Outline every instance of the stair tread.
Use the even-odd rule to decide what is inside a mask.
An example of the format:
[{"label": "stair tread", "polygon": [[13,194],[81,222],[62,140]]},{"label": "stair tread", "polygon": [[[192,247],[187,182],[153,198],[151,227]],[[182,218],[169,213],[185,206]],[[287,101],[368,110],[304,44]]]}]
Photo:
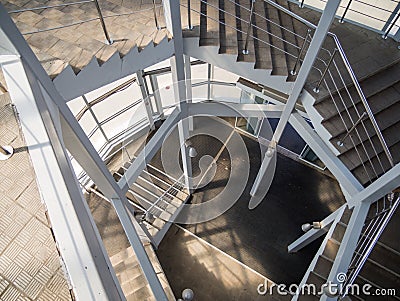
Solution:
[{"label": "stair tread", "polygon": [[[237,24],[238,31],[237,32],[237,37],[238,55],[237,60],[241,62],[246,62],[255,63],[256,59],[254,45],[253,31],[251,30],[249,31],[249,35],[247,36],[248,29],[250,18],[251,0],[235,0],[238,5],[236,8]],[[245,45],[246,39],[248,39],[247,48],[249,54],[243,54],[243,50],[245,49]]]},{"label": "stair tread", "polygon": [[255,69],[264,69],[271,70],[273,69],[271,53],[270,44],[270,37],[267,31],[267,21],[265,18],[265,5],[264,1],[255,1],[255,11],[254,22],[255,26],[253,26],[254,42],[256,61]]},{"label": "stair tread", "polygon": [[235,12],[236,6],[234,0],[219,0],[220,10],[221,8],[219,20],[221,21],[220,26],[220,47],[219,51],[222,53],[237,54],[237,40],[236,23],[237,21]]}]

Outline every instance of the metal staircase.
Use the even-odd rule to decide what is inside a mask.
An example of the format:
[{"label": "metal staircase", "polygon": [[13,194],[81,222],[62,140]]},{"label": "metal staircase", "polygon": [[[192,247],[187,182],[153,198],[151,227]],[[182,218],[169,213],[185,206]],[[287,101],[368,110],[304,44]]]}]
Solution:
[{"label": "metal staircase", "polygon": [[[400,120],[398,112],[399,91],[397,81],[398,64],[382,69],[374,76],[364,79],[360,85],[340,42],[336,35],[329,33],[317,58],[306,82],[304,95],[312,99],[315,114],[308,113],[313,123],[321,123],[325,133],[319,134],[359,181],[365,186],[371,183],[400,161],[398,135],[394,134]],[[182,18],[184,40],[192,40],[198,35],[198,50],[188,42],[185,49],[187,54],[209,62],[231,71],[230,65],[237,64],[236,71],[246,78],[279,92],[288,93],[300,67],[314,34],[316,26],[291,11],[299,10],[295,5],[283,0],[260,0],[252,1],[236,0],[189,0],[181,3],[181,13],[192,18]],[[217,49],[218,55],[213,54]]]},{"label": "metal staircase", "polygon": [[[151,2],[147,3],[126,1],[88,0],[63,3],[54,0],[46,1],[21,1],[9,0],[1,1],[49,75],[55,82],[57,88],[63,85],[69,86],[69,90],[77,90],[70,88],[77,86],[80,94],[69,95],[65,92],[60,94],[68,100],[75,97],[135,72],[129,65],[145,61],[144,56],[148,51],[146,58],[154,58],[149,60],[149,64],[155,64],[160,58],[155,57],[153,49],[160,43],[165,49],[166,58],[171,56],[171,51],[167,51],[169,38],[162,15],[162,6],[160,2]],[[1,87],[6,87],[1,75],[0,81]],[[87,78],[98,79],[105,78],[105,80],[94,80],[87,82]],[[119,74],[113,74],[119,69]],[[144,68],[148,66],[138,66]]]},{"label": "metal staircase", "polygon": [[[172,178],[164,172],[151,164],[147,164],[147,169],[145,169],[128,191],[126,196],[135,209],[136,217],[139,223],[147,234],[151,237],[154,247],[157,247],[173,222],[175,216],[179,213],[182,206],[188,199],[189,195],[184,188],[183,179],[183,175],[178,179]],[[132,163],[127,161],[118,171],[114,173],[114,177],[117,181],[123,176],[125,172]]]}]

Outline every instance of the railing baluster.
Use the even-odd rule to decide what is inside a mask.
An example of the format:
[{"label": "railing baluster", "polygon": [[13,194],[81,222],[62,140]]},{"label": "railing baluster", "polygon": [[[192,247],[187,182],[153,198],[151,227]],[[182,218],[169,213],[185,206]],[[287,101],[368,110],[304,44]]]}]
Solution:
[{"label": "railing baluster", "polygon": [[304,0],[302,0],[299,6],[301,8],[305,7],[304,6]]},{"label": "railing baluster", "polygon": [[191,18],[191,0],[188,0],[187,7],[187,13],[188,17],[187,15],[188,21],[188,29],[191,30],[193,29]]},{"label": "railing baluster", "polygon": [[159,30],[161,29],[159,25],[156,11],[156,5],[155,0],[153,0],[153,11],[155,23],[155,25],[158,31]]},{"label": "railing baluster", "polygon": [[389,34],[391,30],[399,19],[400,17],[400,12],[399,12],[396,17],[394,21],[391,24],[385,33],[382,37],[383,39],[387,39],[388,35]]},{"label": "railing baluster", "polygon": [[303,53],[307,43],[308,37],[311,31],[311,29],[307,29],[307,34],[305,36],[302,47],[301,46],[300,52],[296,60],[295,64],[293,68],[294,69],[290,71],[291,75],[296,75],[297,73],[296,69],[299,62]]},{"label": "railing baluster", "polygon": [[110,37],[107,31],[103,16],[99,5],[98,0],[93,0],[95,4],[96,8],[97,9],[103,31],[106,38],[107,42],[109,45],[113,44],[113,40]]},{"label": "railing baluster", "polygon": [[344,145],[344,141],[351,133],[364,118],[365,118],[367,114],[365,111],[359,118],[348,131],[344,137],[340,140],[337,143],[338,146],[342,147]]},{"label": "railing baluster", "polygon": [[345,15],[346,15],[351,4],[352,0],[349,0],[348,4],[340,20],[339,19],[339,23],[344,23],[344,21]]},{"label": "railing baluster", "polygon": [[319,93],[319,88],[322,83],[323,80],[332,62],[337,51],[337,49],[335,48],[332,54],[324,71],[318,83],[314,89],[312,90],[316,93]]},{"label": "railing baluster", "polygon": [[250,13],[249,22],[246,34],[246,38],[244,48],[242,51],[243,54],[245,55],[249,54],[248,48],[248,44],[249,40],[250,32],[252,25],[253,16],[254,10],[254,4],[256,0],[252,0],[251,8]]}]

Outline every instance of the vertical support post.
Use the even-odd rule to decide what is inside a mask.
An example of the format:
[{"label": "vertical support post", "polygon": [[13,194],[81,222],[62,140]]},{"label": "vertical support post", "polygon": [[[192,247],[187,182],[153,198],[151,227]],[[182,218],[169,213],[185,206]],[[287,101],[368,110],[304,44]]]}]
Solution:
[{"label": "vertical support post", "polygon": [[158,82],[156,75],[150,75],[150,81],[153,92],[153,98],[154,96],[157,111],[161,120],[163,120],[165,119],[163,111],[161,97],[159,89]]},{"label": "vertical support post", "polygon": [[352,0],[349,0],[348,5],[347,5],[345,10],[340,20],[339,19],[339,23],[344,23],[344,19],[348,11],[351,4]]},{"label": "vertical support post", "polygon": [[312,90],[316,93],[319,93],[319,88],[322,83],[323,80],[327,72],[328,71],[331,64],[337,51],[337,49],[335,48],[331,56],[323,73],[321,76],[321,77],[315,88]]},{"label": "vertical support post", "polygon": [[99,17],[102,28],[107,41],[108,45],[112,45],[113,43],[113,41],[110,37],[107,30],[104,19],[102,14],[101,9],[99,5],[98,0],[93,0],[95,4]]},{"label": "vertical support post", "polygon": [[[354,207],[353,211],[338,251],[327,280],[327,284],[328,283],[336,284],[338,288],[340,284],[338,281],[337,276],[340,273],[347,273],[348,269],[362,231],[364,224],[366,218],[370,207],[369,203],[362,202]],[[326,295],[322,295],[320,299],[321,301],[332,300],[332,301],[337,299],[337,297],[333,298],[330,298]]]},{"label": "vertical support post", "polygon": [[298,98],[305,84],[307,78],[311,70],[315,60],[324,41],[336,14],[336,12],[340,4],[341,0],[328,0],[325,8],[319,21],[318,26],[312,39],[308,50],[305,56],[303,63],[300,68],[299,73],[294,84],[276,129],[270,143],[250,193],[253,197],[255,195],[263,177],[268,168],[284,129],[295,107]]},{"label": "vertical support post", "polygon": [[149,120],[149,126],[151,130],[154,130],[155,128],[153,116],[153,112],[151,107],[149,95],[147,88],[145,84],[143,74],[143,70],[139,70],[136,74],[138,82],[141,92],[146,111],[148,122]]},{"label": "vertical support post", "polygon": [[161,29],[159,25],[156,11],[156,5],[155,0],[151,1],[153,2],[153,10],[155,25],[158,31],[159,30]]},{"label": "vertical support post", "polygon": [[293,68],[290,72],[293,76],[297,74],[297,66],[300,61],[302,55],[304,51],[307,44],[309,33],[310,35],[311,29],[308,29],[306,35],[305,35],[303,43],[298,56],[296,60],[295,64]]},{"label": "vertical support post", "polygon": [[250,12],[249,22],[248,27],[246,33],[246,38],[244,48],[242,51],[243,54],[245,55],[249,54],[248,47],[250,33],[252,26],[253,17],[254,9],[254,4],[256,0],[252,0]]},{"label": "vertical support post", "polygon": [[98,128],[101,132],[107,143],[109,143],[109,140],[104,131],[98,119],[89,103],[85,95],[82,95],[82,99],[83,99],[85,103],[88,108],[89,111],[96,123]]},{"label": "vertical support post", "polygon": [[175,99],[180,110],[182,121],[178,123],[178,127],[181,149],[182,163],[184,171],[185,183],[187,189],[191,194],[192,186],[191,182],[192,174],[192,169],[190,157],[188,153],[188,148],[184,145],[189,135],[188,115],[185,76],[185,69],[183,47],[183,42],[181,21],[180,6],[179,0],[163,0],[167,28],[174,37],[173,42],[174,44],[175,56],[170,59]]},{"label": "vertical support post", "polygon": [[299,5],[300,8],[303,8],[304,6],[304,0],[301,0],[301,1]]},{"label": "vertical support post", "polygon": [[[193,95],[192,94],[192,90],[191,71],[191,67],[190,56],[185,55],[184,58],[185,71],[186,81],[186,98],[188,103],[191,103]],[[190,116],[188,121],[189,131],[193,131],[194,127],[193,118],[193,116]]]},{"label": "vertical support post", "polygon": [[211,79],[213,75],[212,72],[212,65],[210,64],[208,64],[207,73],[207,100],[211,100],[212,94],[212,92]]},{"label": "vertical support post", "polygon": [[188,25],[188,29],[191,30],[193,29],[191,18],[191,0],[188,0],[187,5],[187,15]]}]

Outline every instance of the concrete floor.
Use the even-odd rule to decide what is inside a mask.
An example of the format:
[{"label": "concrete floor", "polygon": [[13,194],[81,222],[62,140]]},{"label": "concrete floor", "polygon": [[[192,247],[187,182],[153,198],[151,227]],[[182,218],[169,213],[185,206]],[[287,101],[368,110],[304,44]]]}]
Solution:
[{"label": "concrete floor", "polygon": [[[251,163],[250,176],[245,190],[236,204],[221,216],[211,221],[195,225],[185,226],[189,231],[228,255],[221,260],[218,252],[210,249],[201,241],[173,227],[161,244],[157,254],[176,296],[187,286],[195,291],[197,300],[223,300],[216,296],[223,296],[230,300],[253,300],[257,296],[255,283],[261,278],[250,270],[254,270],[274,282],[287,284],[299,283],[316,251],[319,246],[319,240],[298,253],[287,254],[287,246],[302,234],[301,227],[303,223],[321,220],[345,202],[344,198],[336,181],[314,169],[281,155],[278,156],[277,167],[274,180],[268,193],[263,202],[254,210],[248,210],[249,192],[260,163],[260,154],[258,142],[243,135],[250,157]],[[204,202],[221,192],[229,174],[229,154],[224,150],[217,162],[217,174],[210,184],[194,193],[193,200]],[[197,159],[206,154],[213,155],[222,145],[203,137],[194,141],[198,154]],[[226,267],[235,266],[235,262],[229,256],[247,265],[251,269],[237,268],[243,275]],[[248,273],[253,276],[247,278]],[[234,277],[235,281],[228,281]],[[225,268],[221,268],[222,263]]]}]

